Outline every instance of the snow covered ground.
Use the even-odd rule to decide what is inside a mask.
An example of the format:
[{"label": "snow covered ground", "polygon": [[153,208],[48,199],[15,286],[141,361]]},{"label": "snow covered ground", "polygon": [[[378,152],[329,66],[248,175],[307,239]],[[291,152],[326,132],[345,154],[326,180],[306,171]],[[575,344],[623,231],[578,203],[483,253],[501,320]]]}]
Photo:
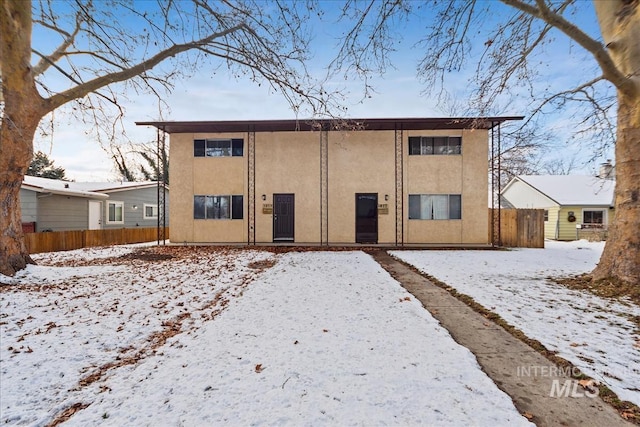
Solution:
[{"label": "snow covered ground", "polygon": [[528,425],[505,394],[481,371],[472,353],[455,343],[426,310],[366,254],[359,252],[318,252],[275,254],[263,251],[215,250],[208,248],[151,248],[141,253],[129,246],[37,255],[40,266],[31,266],[12,279],[0,275],[0,328],[0,422],[4,425],[46,425],[68,407],[77,410],[65,425],[487,425]]},{"label": "snow covered ground", "polygon": [[509,323],[571,362],[586,374],[606,384],[622,399],[640,405],[640,341],[637,329],[627,316],[640,316],[640,307],[627,301],[619,302],[598,297],[586,292],[571,290],[547,280],[548,277],[564,277],[591,271],[598,262],[604,243],[546,241],[546,249],[522,249],[507,251],[391,251],[392,255],[410,264],[472,298],[486,308],[498,314]]}]

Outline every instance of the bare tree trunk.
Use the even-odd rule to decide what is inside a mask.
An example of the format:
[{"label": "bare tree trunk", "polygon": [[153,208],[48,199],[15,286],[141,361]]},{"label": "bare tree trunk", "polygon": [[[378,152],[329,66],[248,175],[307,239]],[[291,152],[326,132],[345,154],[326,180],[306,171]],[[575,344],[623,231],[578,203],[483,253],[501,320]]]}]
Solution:
[{"label": "bare tree trunk", "polygon": [[625,84],[616,84],[618,95],[617,137],[615,155],[616,162],[615,217],[601,259],[593,274],[595,280],[613,278],[640,285],[640,79],[638,75],[640,68],[640,3],[620,0],[594,2],[603,37],[609,54],[626,80]]},{"label": "bare tree trunk", "polygon": [[19,194],[22,180],[33,156],[33,139],[38,123],[44,115],[43,102],[35,86],[30,64],[31,50],[31,3],[22,1],[1,1],[0,6],[0,65],[2,73],[2,98],[5,103],[0,132],[0,274],[13,275],[32,261],[28,254],[23,237]]},{"label": "bare tree trunk", "polygon": [[24,268],[29,263],[33,263],[25,245],[22,229],[20,200],[19,195],[22,179],[31,159],[32,151],[32,146],[31,142],[35,131],[34,125],[30,132],[24,128],[12,130],[8,129],[10,126],[5,119],[2,125],[2,133],[0,138],[0,228],[3,232],[0,236],[0,274],[12,276],[17,271]]},{"label": "bare tree trunk", "polygon": [[638,119],[640,99],[619,96],[619,101],[617,138],[615,154],[616,164],[615,215],[600,262],[593,272],[593,279],[615,278],[630,283],[640,285],[640,124]]}]

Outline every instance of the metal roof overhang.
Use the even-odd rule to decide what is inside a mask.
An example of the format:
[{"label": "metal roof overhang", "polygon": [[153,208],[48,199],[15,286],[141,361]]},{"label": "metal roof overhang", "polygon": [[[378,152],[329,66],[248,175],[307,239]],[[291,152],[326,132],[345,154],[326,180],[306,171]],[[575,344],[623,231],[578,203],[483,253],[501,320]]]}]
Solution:
[{"label": "metal roof overhang", "polygon": [[432,129],[436,130],[445,129],[490,129],[506,121],[521,121],[525,116],[504,116],[502,117],[471,117],[449,118],[381,118],[359,119],[309,119],[221,121],[159,121],[135,122],[140,126],[153,126],[170,134],[177,133],[221,133],[244,132],[271,132],[294,131],[331,130],[419,130]]}]

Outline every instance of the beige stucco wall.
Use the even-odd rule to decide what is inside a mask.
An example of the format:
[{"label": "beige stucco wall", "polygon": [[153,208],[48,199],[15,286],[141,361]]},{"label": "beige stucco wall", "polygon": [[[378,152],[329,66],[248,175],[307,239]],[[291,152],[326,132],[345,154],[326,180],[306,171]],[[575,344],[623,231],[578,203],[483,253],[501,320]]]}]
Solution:
[{"label": "beige stucco wall", "polygon": [[[487,244],[488,229],[487,204],[487,153],[488,141],[487,130],[465,131],[460,130],[432,131],[403,131],[403,196],[397,202],[402,205],[402,237],[405,243],[456,243]],[[248,204],[248,133],[220,134],[202,134],[171,134],[170,157],[171,192],[170,215],[170,239],[174,242],[216,243],[247,242],[249,237]],[[388,214],[378,215],[378,243],[396,244],[396,168],[394,131],[362,131],[348,132],[328,132],[328,234],[329,244],[355,243],[355,193],[378,193],[378,204],[388,204]],[[321,132],[300,132],[260,132],[255,134],[255,236],[258,243],[272,243],[273,217],[271,213],[263,213],[263,204],[273,204],[273,194],[290,193],[295,194],[295,243],[319,243],[321,239],[321,185],[320,162]],[[462,220],[408,220],[408,194],[462,194]],[[244,194],[244,220],[193,220],[193,195],[229,195]],[[462,155],[409,156],[408,136],[442,136],[462,136]],[[244,142],[244,157],[193,157],[193,140],[207,138],[242,138]]]},{"label": "beige stucco wall", "polygon": [[[213,138],[212,135],[189,133],[189,134],[171,134],[170,155],[170,175],[171,179],[170,204],[170,241],[175,242],[206,242],[223,243],[247,241],[247,207],[246,192],[247,156],[239,157],[193,157],[193,139]],[[193,195],[244,195],[244,220],[193,220]],[[241,138],[245,140],[245,154],[247,143],[247,135],[243,133],[216,134],[215,138]]]},{"label": "beige stucco wall", "polygon": [[[255,153],[256,229],[256,242],[273,242],[273,215],[263,213],[263,204],[273,204],[273,194],[294,193],[294,242],[299,243],[319,243],[320,236],[320,132],[262,132],[255,135]],[[262,195],[266,195],[266,201],[262,202]]]},{"label": "beige stucco wall", "polygon": [[[404,243],[454,243],[483,244],[488,242],[488,219],[487,200],[488,188],[487,171],[488,135],[486,130],[433,130],[429,131],[407,131],[403,137],[405,162],[404,163]],[[408,198],[409,194],[462,194],[462,220],[408,220]],[[409,155],[408,136],[462,136],[462,155]]]},{"label": "beige stucco wall", "polygon": [[[329,220],[328,235],[329,243],[355,243],[355,193],[378,193],[378,204],[389,204],[389,214],[378,216],[378,243],[395,244],[395,131],[360,131],[358,132],[330,132],[328,138],[328,216]],[[385,202],[385,195],[390,199]]]}]

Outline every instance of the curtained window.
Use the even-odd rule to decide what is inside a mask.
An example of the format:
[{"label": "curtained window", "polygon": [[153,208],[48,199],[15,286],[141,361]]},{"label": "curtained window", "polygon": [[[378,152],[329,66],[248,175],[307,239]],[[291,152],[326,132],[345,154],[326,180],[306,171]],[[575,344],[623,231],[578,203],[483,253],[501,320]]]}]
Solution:
[{"label": "curtained window", "polygon": [[461,154],[461,148],[462,142],[461,137],[409,137],[409,155],[457,155]]},{"label": "curtained window", "polygon": [[461,195],[443,195],[421,194],[419,195],[409,195],[409,219],[438,220],[461,219]]},{"label": "curtained window", "polygon": [[230,156],[239,157],[243,157],[243,139],[196,139],[194,142],[194,157],[226,157]]},{"label": "curtained window", "polygon": [[243,219],[243,195],[196,195],[194,198],[194,219]]}]

